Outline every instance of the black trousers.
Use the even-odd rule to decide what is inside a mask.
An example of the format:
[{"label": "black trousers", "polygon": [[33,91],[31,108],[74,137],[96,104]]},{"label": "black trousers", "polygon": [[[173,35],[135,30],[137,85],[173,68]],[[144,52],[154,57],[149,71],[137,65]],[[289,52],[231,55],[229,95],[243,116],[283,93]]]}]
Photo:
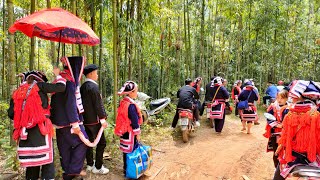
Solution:
[{"label": "black trousers", "polygon": [[214,119],[214,125],[215,131],[220,133],[220,131],[221,133],[224,126],[225,118],[225,113],[224,111],[223,118],[224,119]]},{"label": "black trousers", "polygon": [[264,96],[263,99],[263,104],[266,104],[266,100],[269,99],[273,98],[272,97],[268,95],[266,96]]},{"label": "black trousers", "polygon": [[285,178],[283,178],[280,174],[280,168],[279,163],[278,165],[275,172],[273,179],[274,180],[285,180]]},{"label": "black trousers", "polygon": [[239,111],[237,105],[238,107],[238,103],[236,103],[235,106],[235,116],[239,115]]},{"label": "black trousers", "polygon": [[126,169],[127,168],[126,155],[128,154],[123,152],[123,172],[125,177],[126,175]]},{"label": "black trousers", "polygon": [[[105,133],[103,133],[100,140],[97,145],[96,150],[95,163],[95,167],[100,170],[103,164],[103,156],[104,150],[106,146],[106,140],[104,134]],[[101,125],[99,122],[98,124],[90,125],[85,125],[85,130],[88,136],[90,141],[93,142],[97,135],[101,127]],[[93,153],[93,148],[89,147],[88,148],[86,152],[86,157],[87,165],[92,166],[93,166],[94,162]]]},{"label": "black trousers", "polygon": [[179,117],[179,113],[180,109],[179,108],[185,109],[189,109],[193,111],[193,116],[196,121],[200,120],[199,119],[199,110],[196,104],[194,104],[194,108],[193,109],[189,108],[179,107],[179,106],[177,107],[175,115],[172,123],[172,127],[175,128],[177,124]]},{"label": "black trousers", "polygon": [[[296,157],[296,158],[293,162],[289,162],[288,164],[290,167],[294,165],[295,164],[301,164],[306,165],[310,163],[308,159],[307,158],[306,159],[307,155],[308,154],[298,153],[294,151],[292,151],[292,156]],[[274,180],[285,180],[285,178],[283,178],[280,174],[280,169],[279,165],[281,164],[278,164],[278,165],[275,172],[273,179]]]},{"label": "black trousers", "polygon": [[206,103],[204,101],[201,106],[199,112],[200,110],[200,116],[202,116],[203,115]]},{"label": "black trousers", "polygon": [[52,163],[40,166],[32,167],[27,167],[26,170],[26,180],[38,180],[39,178],[40,170],[41,172],[41,180],[46,180],[53,179],[55,178],[55,174],[54,163],[53,161]]},{"label": "black trousers", "polygon": [[277,167],[279,163],[278,157],[279,156],[275,155],[275,153],[278,147],[277,138],[276,136],[271,136],[273,137],[270,137],[271,144],[274,152],[273,156],[273,160],[275,168],[277,168]]}]

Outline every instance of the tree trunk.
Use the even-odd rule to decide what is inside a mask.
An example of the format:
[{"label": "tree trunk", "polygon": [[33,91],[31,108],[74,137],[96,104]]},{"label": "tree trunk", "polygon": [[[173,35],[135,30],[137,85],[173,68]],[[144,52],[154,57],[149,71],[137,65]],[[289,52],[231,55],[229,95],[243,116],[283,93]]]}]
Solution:
[{"label": "tree trunk", "polygon": [[162,93],[163,77],[162,79],[163,75],[163,70],[164,54],[164,46],[163,35],[164,37],[163,33],[164,34],[163,30],[160,31],[162,31],[161,35],[162,33],[160,41],[160,52],[161,56],[160,63],[160,75],[159,88],[158,92],[160,92],[156,95],[158,95]]},{"label": "tree trunk", "polygon": [[216,47],[215,43],[216,39],[216,35],[217,23],[218,11],[218,7],[219,3],[218,5],[219,0],[217,0],[216,3],[215,13],[214,18],[214,28],[212,44],[213,48],[212,61],[212,71],[213,75],[216,75],[215,70],[215,63],[216,51],[215,47]]},{"label": "tree trunk", "polygon": [[[251,21],[252,5],[252,0],[250,0],[249,5],[249,14],[248,25],[249,23],[248,28],[248,43],[252,44],[251,43]],[[251,47],[252,46],[247,47],[249,48],[248,51],[249,55],[248,56],[248,62],[251,63],[252,51],[253,51]]]},{"label": "tree trunk", "polygon": [[117,93],[118,89],[117,85],[118,81],[117,58],[117,47],[118,39],[117,41],[118,36],[118,32],[117,10],[117,0],[113,0],[112,6],[113,18],[113,67],[114,75],[113,79],[114,83],[113,94],[113,101],[114,119],[115,122],[117,115]]},{"label": "tree trunk", "polygon": [[131,0],[130,8],[130,12],[129,23],[128,21],[129,26],[131,26],[129,31],[128,47],[128,67],[129,69],[128,74],[128,78],[131,79],[132,79],[132,69],[133,55],[133,34],[134,30],[133,29],[134,13],[135,7],[134,9],[135,4],[135,0]]},{"label": "tree trunk", "polygon": [[138,81],[141,85],[141,89],[143,92],[144,88],[144,85],[142,73],[143,59],[143,54],[142,50],[143,42],[142,30],[143,26],[142,17],[142,4],[141,0],[137,0],[137,14],[138,30],[137,35],[138,33],[137,40],[137,57],[136,59],[138,63]]},{"label": "tree trunk", "polygon": [[176,59],[177,65],[176,67],[178,71],[177,70],[178,78],[178,84],[181,84],[182,82],[182,78],[184,61],[183,63],[180,57],[181,57],[181,36],[180,32],[181,22],[181,16],[179,13],[178,19],[177,34],[175,46],[176,54]]},{"label": "tree trunk", "polygon": [[131,1],[127,0],[127,4],[126,19],[126,31],[125,35],[126,33],[125,44],[125,57],[123,65],[125,67],[128,67],[128,68],[129,70],[127,74],[126,73],[125,68],[122,68],[123,74],[124,75],[122,75],[125,81],[127,75],[128,77],[128,79],[130,79],[129,75],[131,71],[131,67],[129,67],[127,66],[129,66],[129,57],[128,59],[129,55],[129,42],[130,44],[129,40],[130,36],[129,29],[130,24],[129,23],[129,19],[130,15],[129,17],[130,6],[130,2]]},{"label": "tree trunk", "polygon": [[[9,90],[10,94],[12,94],[15,87],[15,76],[16,74],[15,69],[16,71],[15,64],[15,48],[14,39],[14,35],[10,33],[8,33],[9,39],[9,56],[8,69],[11,70],[7,72],[9,72],[9,77],[8,75],[9,81]],[[13,20],[14,11],[13,0],[7,0],[8,14],[8,27],[10,27],[13,25],[14,19]],[[10,132],[13,132],[12,131],[12,121],[10,121]],[[10,145],[14,144],[13,143],[12,138],[10,138]],[[11,133],[10,134],[11,137]]]},{"label": "tree trunk", "polygon": [[[306,58],[307,62],[310,62],[311,61],[310,56],[310,51],[309,40],[308,42],[309,38],[309,36],[310,30],[309,32],[310,24],[310,19],[312,15],[313,17],[313,9],[312,5],[311,0],[309,0],[309,10],[308,17],[307,26],[306,31],[307,29],[305,44],[306,44],[305,49],[305,53],[306,55],[305,60]],[[305,78],[311,78],[311,76],[307,77],[310,72],[304,71],[306,74]],[[305,67],[304,69],[308,68],[309,67]],[[307,65],[305,62],[304,65]]]},{"label": "tree trunk", "polygon": [[[161,20],[161,16],[160,18],[160,29],[161,33],[160,40],[160,56],[161,54],[160,63],[160,76],[159,87],[157,95],[157,98],[162,95],[163,81],[163,63],[165,58],[163,57],[165,56],[164,53],[164,43],[165,35],[164,31],[163,22]],[[160,11],[162,8],[162,4],[160,1]]]},{"label": "tree trunk", "polygon": [[203,68],[205,68],[201,66],[203,66],[204,48],[204,31],[205,15],[205,11],[204,13],[205,7],[205,0],[202,0],[201,20],[201,24],[200,39],[200,64],[198,64],[199,68],[199,73],[201,73],[195,76],[197,76],[201,75],[202,77],[203,73]]},{"label": "tree trunk", "polygon": [[99,53],[99,68],[100,66],[99,75],[99,87],[101,93],[102,91],[102,85],[103,87],[102,80],[102,69],[103,51],[102,53],[103,49],[103,0],[100,0],[100,21],[99,34],[100,38]]},{"label": "tree trunk", "polygon": [[[94,32],[95,32],[96,21],[95,17],[96,13],[95,6],[95,0],[92,0],[91,3],[90,9],[91,15],[91,27]],[[96,64],[96,47],[94,46],[92,46],[92,58],[93,64]]]},{"label": "tree trunk", "polygon": [[[5,84],[5,67],[6,55],[5,42],[7,41],[3,40],[2,41],[2,78],[1,76],[2,80],[1,83],[2,83],[1,85],[2,89],[1,91],[2,99],[6,99]],[[2,22],[3,28],[2,28],[4,35],[4,37],[7,31],[6,30],[6,23],[5,16],[6,18],[5,9],[5,0],[3,0],[2,3],[3,7],[2,11],[3,17],[2,16],[3,21]]]},{"label": "tree trunk", "polygon": [[187,11],[187,29],[188,37],[187,35],[188,39],[188,56],[189,66],[190,72],[189,77],[191,77],[194,73],[195,72],[191,72],[191,68],[192,69],[194,70],[195,68],[193,67],[191,62],[192,58],[191,55],[192,57],[191,46],[191,41],[190,26],[190,17],[189,12],[188,1],[190,0],[187,0],[187,9],[186,7]]},{"label": "tree trunk", "polygon": [[[76,0],[71,0],[71,12],[74,14],[76,14]],[[72,44],[72,56],[75,56],[76,54],[76,45],[74,44]],[[49,1],[51,0],[46,0]]]},{"label": "tree trunk", "polygon": [[[56,54],[55,44],[52,40],[50,43],[50,50],[49,54],[51,61],[52,65],[54,65],[57,59]],[[47,0],[47,8],[51,8],[51,0]]]},{"label": "tree trunk", "polygon": [[187,35],[187,26],[186,11],[187,11],[186,8],[186,0],[183,0],[183,4],[184,10],[183,16],[184,20],[183,19],[184,23],[184,43],[185,51],[184,55],[185,53],[184,63],[182,64],[185,68],[186,66],[186,74],[188,77],[189,73],[189,66],[188,62],[189,64],[188,57],[188,50]]},{"label": "tree trunk", "polygon": [[[239,25],[238,24],[237,37],[237,41],[236,45],[237,53],[237,59],[236,57],[237,61],[237,69],[236,74],[241,74],[241,48],[240,50],[241,42],[241,38],[240,34],[241,34]],[[239,24],[239,19],[238,22]]]},{"label": "tree trunk", "polygon": [[[126,65],[127,59],[122,60],[122,54],[121,56],[122,51],[121,44],[121,35],[122,37],[121,32],[122,26],[121,26],[117,28],[118,30],[117,47],[118,45],[117,50],[117,58],[118,62],[120,62],[124,61],[124,63],[121,63],[124,67],[126,67]],[[122,72],[119,81],[124,81],[122,80],[126,79],[126,74],[124,70],[125,68],[120,68],[120,63],[118,63],[117,65],[120,72]],[[123,0],[120,0],[120,6],[119,3],[118,5],[119,1],[117,1],[117,5],[119,9],[118,9],[120,16],[120,20],[122,21],[123,14],[122,9],[123,4]],[[126,50],[126,47],[125,48]]]},{"label": "tree trunk", "polygon": [[[170,80],[170,70],[171,64],[170,57],[172,57],[170,49],[172,45],[172,37],[171,26],[171,22],[170,18],[166,18],[166,26],[167,34],[166,38],[167,46],[164,45],[163,49],[165,57],[164,55],[163,60],[167,60],[162,62],[162,65],[164,69],[164,71],[162,71],[162,75],[161,78],[163,79],[161,92],[163,92],[159,95],[162,97],[162,95],[165,91],[164,92],[164,87],[166,84],[166,88],[171,89],[171,85],[173,85],[169,82]],[[167,0],[167,7],[165,8],[171,9],[171,4],[170,0]],[[165,48],[167,48],[167,52],[166,50]],[[166,75],[166,76],[164,75],[165,73]]]},{"label": "tree trunk", "polygon": [[275,29],[274,32],[274,42],[273,47],[274,45],[273,50],[273,59],[272,72],[272,76],[271,81],[274,82],[275,82],[276,78],[276,70],[277,68],[275,67],[277,63],[276,64],[277,58],[277,49],[276,47],[278,43],[277,40],[277,29]]},{"label": "tree trunk", "polygon": [[[271,81],[274,82],[275,82],[276,78],[277,71],[276,73],[276,71],[277,67],[276,69],[277,61],[277,50],[278,52],[277,46],[278,42],[277,41],[277,28],[275,28],[274,31],[274,36],[273,51],[273,60],[271,68],[272,67],[271,75],[272,73]],[[276,12],[276,23],[278,20],[278,12]],[[276,8],[278,8],[277,6]]]},{"label": "tree trunk", "polygon": [[[31,39],[30,55],[29,58],[29,70],[34,70],[34,66],[35,52],[35,37],[34,37],[32,38]],[[35,10],[35,0],[31,0],[31,9],[30,13],[32,14]]]}]

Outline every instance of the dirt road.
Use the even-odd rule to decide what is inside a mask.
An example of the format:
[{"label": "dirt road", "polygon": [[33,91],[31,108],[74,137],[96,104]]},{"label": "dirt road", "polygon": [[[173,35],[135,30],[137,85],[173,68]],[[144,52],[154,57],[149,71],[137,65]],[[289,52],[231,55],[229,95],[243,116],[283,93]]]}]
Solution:
[{"label": "dirt road", "polygon": [[[164,140],[158,145],[153,147],[153,165],[149,172],[149,176],[144,176],[139,180],[175,180],[179,179],[188,180],[243,180],[242,176],[245,175],[252,180],[268,180],[272,179],[274,169],[272,159],[272,153],[265,153],[267,139],[261,135],[264,133],[265,121],[262,115],[260,120],[261,124],[252,128],[252,134],[249,135],[240,131],[241,127],[240,120],[234,116],[226,116],[226,122],[223,131],[221,135],[216,134],[213,129],[209,127],[209,123],[204,120],[201,121],[201,127],[193,134],[188,143],[183,143],[180,131],[173,132],[169,139]],[[111,170],[108,175],[95,175],[89,172],[84,179],[87,180],[108,179],[115,180],[123,179],[122,170],[122,159],[104,162]],[[17,178],[9,178],[12,179],[24,179],[20,176]],[[0,179],[3,179],[3,174],[0,173]],[[167,135],[170,130],[165,130]],[[157,138],[155,141],[159,141]]]},{"label": "dirt road", "polygon": [[[164,152],[154,152],[154,164],[151,170],[152,176],[144,179],[154,179],[158,180],[169,179],[190,179],[201,180],[206,179],[215,180],[230,179],[235,180],[242,179],[243,174],[254,180],[272,179],[274,169],[272,159],[272,153],[266,153],[266,139],[261,135],[264,133],[265,123],[264,117],[260,119],[261,124],[252,127],[252,134],[249,135],[240,131],[241,127],[241,122],[235,116],[228,116],[223,131],[221,135],[216,134],[213,129],[209,127],[208,123],[202,120],[202,125],[195,133],[188,143],[183,143],[181,138],[174,139],[161,143],[156,149]],[[159,172],[157,176],[153,175]]]}]

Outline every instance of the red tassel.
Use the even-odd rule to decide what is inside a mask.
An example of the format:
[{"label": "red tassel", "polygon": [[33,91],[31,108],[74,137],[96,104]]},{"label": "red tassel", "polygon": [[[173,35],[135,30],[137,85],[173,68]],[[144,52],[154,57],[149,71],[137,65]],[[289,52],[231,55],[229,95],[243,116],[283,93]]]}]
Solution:
[{"label": "red tassel", "polygon": [[286,116],[283,122],[283,130],[281,140],[280,138],[279,143],[285,146],[285,150],[284,159],[286,162],[290,162],[294,160],[294,158],[292,155],[292,150],[302,153],[307,153],[308,159],[312,162],[316,160],[316,155],[320,153],[320,136],[318,132],[320,132],[320,113],[316,111],[310,109],[310,107],[308,108],[303,107],[303,108],[290,109],[289,113]]},{"label": "red tassel", "polygon": [[[48,114],[44,108],[43,110],[41,98],[38,93],[39,89],[37,85],[34,86],[31,90],[26,100],[26,102],[23,111],[22,109],[23,103],[27,93],[30,85],[28,84],[23,84],[14,92],[12,97],[14,101],[14,126],[15,130],[13,134],[13,139],[18,140],[20,136],[21,130],[22,127],[31,128],[42,123],[47,119],[45,115],[46,114]],[[39,126],[42,135],[46,135],[50,132],[46,131]],[[53,127],[51,123],[52,122],[48,123],[47,123],[49,128]]]},{"label": "red tassel", "polygon": [[263,135],[264,137],[269,138],[271,137],[271,126],[267,124],[265,128],[266,131]]}]

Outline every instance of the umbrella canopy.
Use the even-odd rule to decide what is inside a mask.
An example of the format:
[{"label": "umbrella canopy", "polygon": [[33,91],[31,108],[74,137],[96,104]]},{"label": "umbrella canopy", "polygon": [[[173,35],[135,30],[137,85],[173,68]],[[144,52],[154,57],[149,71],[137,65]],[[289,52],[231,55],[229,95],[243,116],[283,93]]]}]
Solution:
[{"label": "umbrella canopy", "polygon": [[69,12],[63,9],[59,8],[54,8],[50,9],[45,9],[34,13],[18,20],[9,28],[9,32],[13,33],[18,30],[22,32],[26,35],[30,37],[34,37],[35,36],[44,39],[52,41],[67,43],[76,44],[84,44],[93,46],[99,44],[100,42],[99,38],[94,32],[86,23],[76,16]]}]

